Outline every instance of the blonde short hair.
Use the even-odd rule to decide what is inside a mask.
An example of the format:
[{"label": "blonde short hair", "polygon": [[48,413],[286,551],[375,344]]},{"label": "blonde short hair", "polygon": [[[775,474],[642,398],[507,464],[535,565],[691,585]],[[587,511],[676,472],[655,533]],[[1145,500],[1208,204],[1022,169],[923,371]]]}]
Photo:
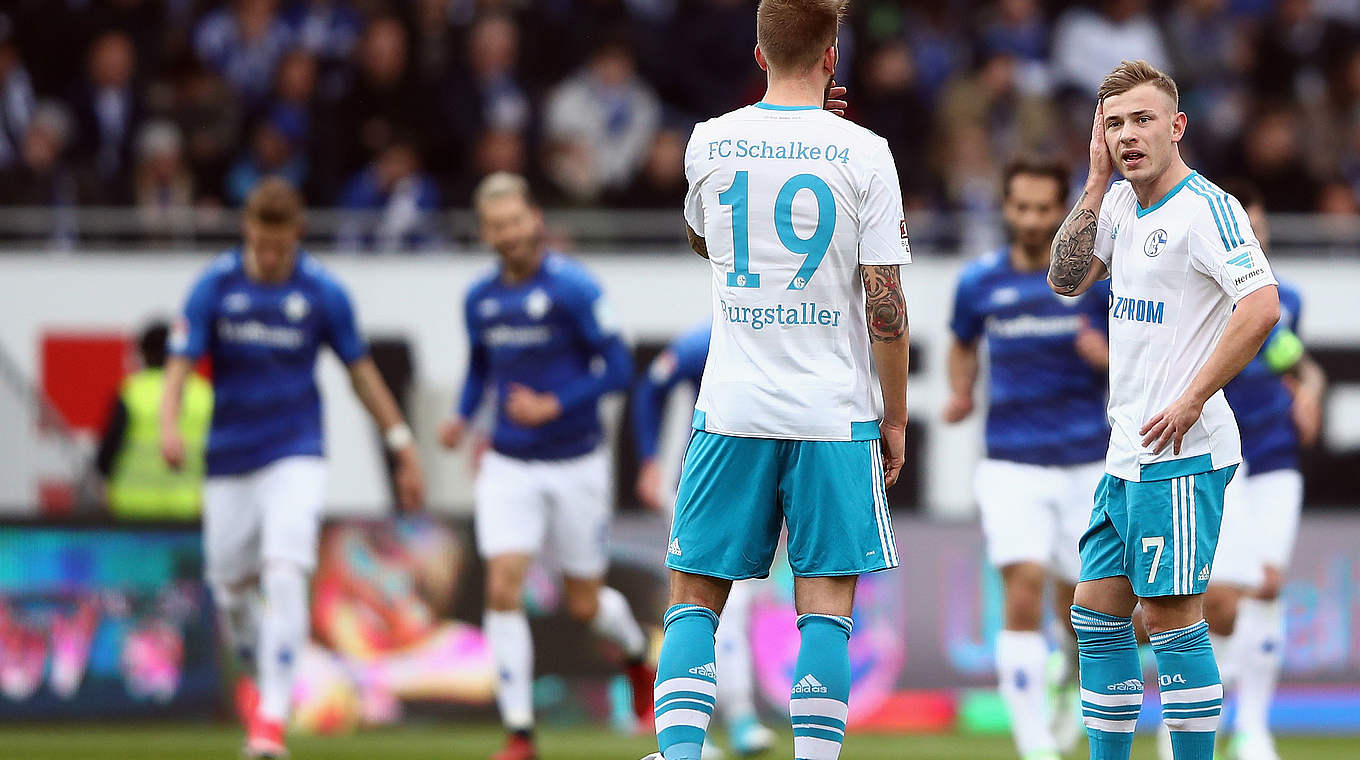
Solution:
[{"label": "blonde short hair", "polygon": [[1179,110],[1179,98],[1177,85],[1169,75],[1153,66],[1145,60],[1140,59],[1132,61],[1125,60],[1108,74],[1102,82],[1098,91],[1098,99],[1102,101],[1111,96],[1123,94],[1140,85],[1150,83],[1171,97],[1176,110]]},{"label": "blonde short hair", "polygon": [[524,199],[529,206],[536,206],[528,181],[523,176],[509,172],[499,171],[491,174],[482,179],[475,188],[473,195],[473,202],[474,208],[480,208],[485,202],[511,195],[516,195]]},{"label": "blonde short hair", "polygon": [[303,219],[304,205],[301,195],[288,181],[280,177],[275,176],[262,179],[250,192],[245,205],[245,214],[247,218],[266,226],[285,226],[290,227],[300,225]]},{"label": "blonde short hair", "polygon": [[835,44],[838,31],[848,0],[761,0],[758,7],[756,29],[757,43],[768,64],[779,70],[798,71],[814,66],[826,48]]}]

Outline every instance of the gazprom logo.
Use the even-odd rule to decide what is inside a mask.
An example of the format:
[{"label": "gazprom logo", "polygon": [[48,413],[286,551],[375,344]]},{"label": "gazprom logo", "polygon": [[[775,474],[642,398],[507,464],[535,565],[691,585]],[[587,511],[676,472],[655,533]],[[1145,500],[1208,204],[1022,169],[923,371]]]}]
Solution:
[{"label": "gazprom logo", "polygon": [[1165,316],[1165,302],[1111,295],[1109,297],[1111,319],[1119,319],[1154,324],[1163,324]]}]

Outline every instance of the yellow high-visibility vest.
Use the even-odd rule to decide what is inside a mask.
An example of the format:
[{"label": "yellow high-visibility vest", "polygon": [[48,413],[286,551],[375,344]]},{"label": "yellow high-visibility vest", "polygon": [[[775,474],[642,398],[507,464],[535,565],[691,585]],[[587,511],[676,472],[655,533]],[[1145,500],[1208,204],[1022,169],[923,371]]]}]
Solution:
[{"label": "yellow high-visibility vest", "polygon": [[213,396],[211,385],[200,376],[191,373],[185,383],[179,425],[185,448],[184,466],[178,471],[172,470],[163,459],[160,448],[159,415],[165,373],[160,369],[146,369],[125,378],[120,389],[120,396],[127,413],[127,425],[123,444],[115,459],[107,492],[110,511],[118,519],[192,519],[200,515],[205,449],[212,418]]}]

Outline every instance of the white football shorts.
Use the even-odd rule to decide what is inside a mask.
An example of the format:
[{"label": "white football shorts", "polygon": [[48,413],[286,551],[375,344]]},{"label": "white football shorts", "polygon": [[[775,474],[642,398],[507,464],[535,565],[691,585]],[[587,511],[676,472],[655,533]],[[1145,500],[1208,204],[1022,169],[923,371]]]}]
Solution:
[{"label": "white football shorts", "polygon": [[480,554],[484,559],[510,553],[535,555],[547,548],[564,574],[574,578],[602,578],[608,566],[607,537],[612,512],[609,461],[605,447],[582,456],[563,460],[521,460],[487,450],[482,459],[475,487],[475,532]]},{"label": "white football shorts", "polygon": [[975,471],[975,495],[978,502],[989,561],[997,568],[1021,562],[1034,562],[1045,566],[1058,578],[1075,584],[1080,574],[1079,540],[1089,525],[1096,489],[1105,472],[1103,460],[1083,464],[1059,466],[1036,465],[984,458]]},{"label": "white football shorts", "polygon": [[289,561],[310,572],[316,565],[318,535],[326,484],[326,464],[322,457],[296,456],[279,459],[251,472],[238,475],[208,477],[205,481],[203,523],[205,555],[205,577],[212,584],[236,585],[258,574],[266,561]]},{"label": "white football shorts", "polygon": [[1264,580],[1264,567],[1268,565],[1282,570],[1288,567],[1298,528],[1303,497],[1303,478],[1298,470],[1284,469],[1253,475],[1242,466],[1227,487],[1224,511],[1211,579],[1212,584],[1226,584],[1248,589],[1257,588]]}]

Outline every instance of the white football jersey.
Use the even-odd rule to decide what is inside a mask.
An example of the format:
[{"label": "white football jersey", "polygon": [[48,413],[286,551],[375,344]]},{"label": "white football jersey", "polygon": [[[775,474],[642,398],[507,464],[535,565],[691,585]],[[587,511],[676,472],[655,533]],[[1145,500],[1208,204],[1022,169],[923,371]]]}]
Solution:
[{"label": "white football jersey", "polygon": [[1159,455],[1142,446],[1141,426],[1181,396],[1215,349],[1237,301],[1259,288],[1277,283],[1240,203],[1193,171],[1161,200],[1143,210],[1127,180],[1114,183],[1103,198],[1096,235],[1095,255],[1109,267],[1113,279],[1109,307],[1110,385],[1109,415],[1112,431],[1107,456],[1107,473],[1129,481],[1158,480],[1220,468],[1241,462],[1240,439],[1235,419],[1221,389],[1205,403],[1201,417],[1184,437],[1180,454],[1168,443]]},{"label": "white football jersey", "polygon": [[896,167],[885,140],[858,125],[815,107],[784,107],[758,103],[697,125],[690,138],[684,164],[689,185],[684,212],[688,225],[705,240],[711,263],[714,317],[710,348],[697,403],[695,426],[710,432],[739,436],[809,440],[850,440],[876,438],[882,400],[872,365],[860,265],[904,265],[911,260]]}]

